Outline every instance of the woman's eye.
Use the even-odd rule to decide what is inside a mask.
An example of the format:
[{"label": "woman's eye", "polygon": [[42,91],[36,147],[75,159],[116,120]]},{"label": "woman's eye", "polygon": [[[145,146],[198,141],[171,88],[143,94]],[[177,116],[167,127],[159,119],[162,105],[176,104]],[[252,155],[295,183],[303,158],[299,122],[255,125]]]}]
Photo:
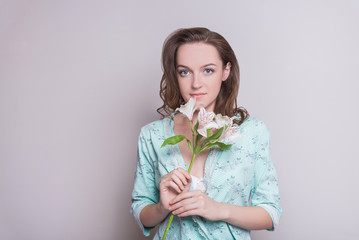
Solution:
[{"label": "woman's eye", "polygon": [[204,70],[205,74],[209,74],[213,73],[213,70],[211,69],[206,69]]},{"label": "woman's eye", "polygon": [[186,76],[189,75],[189,71],[185,70],[181,70],[180,72],[179,70],[179,74],[182,76]]}]

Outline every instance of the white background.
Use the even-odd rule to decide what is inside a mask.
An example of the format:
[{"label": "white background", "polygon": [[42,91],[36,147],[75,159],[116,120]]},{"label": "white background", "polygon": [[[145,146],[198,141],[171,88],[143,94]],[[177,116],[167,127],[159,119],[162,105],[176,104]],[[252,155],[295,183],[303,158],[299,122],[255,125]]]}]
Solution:
[{"label": "white background", "polygon": [[174,30],[181,27],[204,26],[220,33],[229,41],[236,53],[241,67],[241,87],[238,100],[251,114],[263,120],[271,131],[273,160],[278,171],[283,214],[280,225],[275,232],[259,231],[252,234],[254,240],[300,240],[304,239],[349,240],[358,239],[359,189],[357,185],[359,181],[359,143],[358,138],[359,104],[359,3],[355,0],[288,0],[218,1],[200,0],[122,1],[108,0],[96,1],[74,0],[50,1],[0,0],[0,240],[98,240],[145,239],[129,213],[136,157],[137,138],[141,126],[160,117],[155,110],[161,103],[158,93],[161,74],[160,57],[163,40]]}]

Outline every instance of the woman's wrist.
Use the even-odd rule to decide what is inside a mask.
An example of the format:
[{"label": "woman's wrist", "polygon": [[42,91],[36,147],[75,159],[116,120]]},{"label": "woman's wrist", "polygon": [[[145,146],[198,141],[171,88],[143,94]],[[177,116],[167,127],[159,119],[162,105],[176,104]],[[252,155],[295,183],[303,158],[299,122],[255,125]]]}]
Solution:
[{"label": "woman's wrist", "polygon": [[140,218],[143,225],[147,227],[153,227],[155,226],[165,219],[169,212],[161,207],[160,203],[156,203],[158,204],[150,204],[143,208],[143,209],[140,214]]},{"label": "woman's wrist", "polygon": [[218,203],[219,207],[218,212],[217,210],[218,214],[218,218],[220,218],[217,220],[223,221],[227,221],[229,218],[230,212],[230,208],[229,210],[228,204],[224,203]]},{"label": "woman's wrist", "polygon": [[156,205],[156,208],[159,213],[163,215],[167,215],[171,212],[168,210],[167,210],[162,206],[160,202],[159,201]]}]

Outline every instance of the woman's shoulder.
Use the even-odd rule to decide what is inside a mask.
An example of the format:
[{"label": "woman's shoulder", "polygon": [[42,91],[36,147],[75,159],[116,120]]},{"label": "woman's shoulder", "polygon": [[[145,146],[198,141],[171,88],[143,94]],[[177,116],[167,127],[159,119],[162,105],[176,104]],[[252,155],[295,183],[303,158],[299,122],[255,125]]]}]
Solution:
[{"label": "woman's shoulder", "polygon": [[265,123],[257,117],[249,116],[239,127],[238,125],[238,130],[243,133],[244,132],[253,134],[257,135],[266,134],[270,133]]},{"label": "woman's shoulder", "polygon": [[164,133],[164,132],[170,125],[172,120],[168,117],[165,117],[165,118],[158,120],[153,121],[149,123],[148,123],[142,127],[141,126],[141,130],[140,134],[145,135],[151,134],[153,132],[160,133]]}]

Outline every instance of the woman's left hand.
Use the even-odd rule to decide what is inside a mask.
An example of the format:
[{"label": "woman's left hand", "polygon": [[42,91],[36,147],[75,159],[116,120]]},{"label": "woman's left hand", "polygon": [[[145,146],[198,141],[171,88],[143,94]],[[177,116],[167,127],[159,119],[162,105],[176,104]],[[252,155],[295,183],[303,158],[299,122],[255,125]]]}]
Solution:
[{"label": "woman's left hand", "polygon": [[222,219],[220,216],[221,212],[219,208],[221,204],[213,200],[209,197],[203,192],[199,190],[195,190],[193,191],[185,192],[180,194],[170,201],[170,206],[169,210],[172,211],[172,214],[182,217],[194,215],[197,215],[213,221]]}]

